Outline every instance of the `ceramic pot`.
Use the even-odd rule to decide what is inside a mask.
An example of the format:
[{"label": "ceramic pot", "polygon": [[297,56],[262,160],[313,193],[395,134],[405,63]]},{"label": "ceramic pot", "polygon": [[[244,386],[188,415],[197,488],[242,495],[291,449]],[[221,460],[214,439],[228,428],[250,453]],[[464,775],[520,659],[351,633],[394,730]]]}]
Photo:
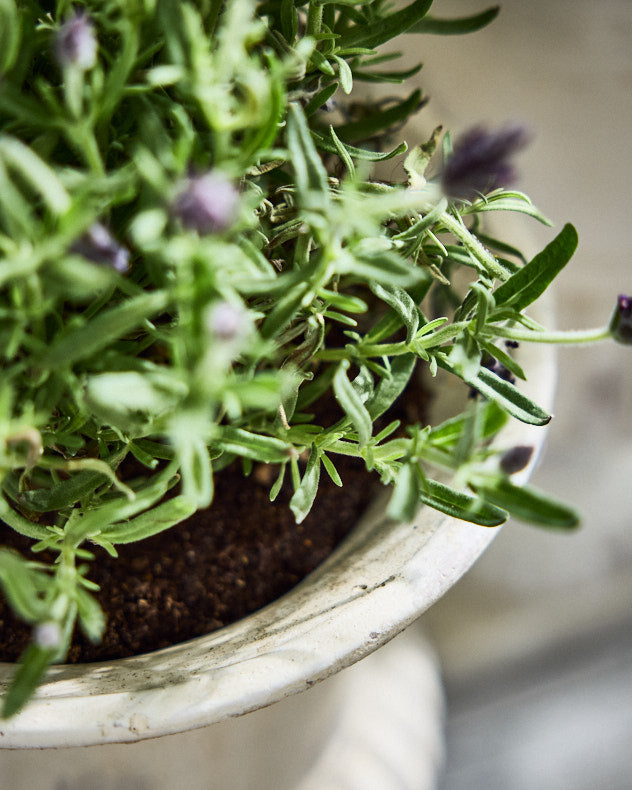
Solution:
[{"label": "ceramic pot", "polygon": [[[0,748],[43,748],[128,742],[188,731],[254,711],[304,690],[373,652],[407,627],[451,587],[482,553],[499,530],[474,526],[423,507],[411,524],[393,523],[385,519],[382,502],[377,502],[329,559],[288,594],[242,620],[209,635],[148,654],[104,663],[53,666],[35,697],[21,713],[0,727]],[[546,408],[551,408],[554,384],[554,354],[548,347],[523,345],[519,357],[531,380],[523,389]],[[504,446],[528,443],[539,449],[546,430],[512,421],[497,439]],[[7,684],[14,666],[1,664],[0,687]],[[519,474],[526,479],[529,467]]]}]

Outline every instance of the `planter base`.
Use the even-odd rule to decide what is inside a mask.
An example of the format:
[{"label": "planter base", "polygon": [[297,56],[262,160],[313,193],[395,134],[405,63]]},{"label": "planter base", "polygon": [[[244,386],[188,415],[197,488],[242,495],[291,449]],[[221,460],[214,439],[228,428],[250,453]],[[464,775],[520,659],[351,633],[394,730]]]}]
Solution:
[{"label": "planter base", "polygon": [[306,692],[250,714],[195,731],[137,743],[36,751],[0,751],[0,790],[13,790],[17,787],[36,787],[40,790],[164,790],[185,786],[189,790],[246,790],[255,786],[261,790],[321,790],[334,787],[349,790],[432,790],[442,758],[442,723],[443,701],[439,673],[434,656],[415,625],[389,645],[353,667]]}]

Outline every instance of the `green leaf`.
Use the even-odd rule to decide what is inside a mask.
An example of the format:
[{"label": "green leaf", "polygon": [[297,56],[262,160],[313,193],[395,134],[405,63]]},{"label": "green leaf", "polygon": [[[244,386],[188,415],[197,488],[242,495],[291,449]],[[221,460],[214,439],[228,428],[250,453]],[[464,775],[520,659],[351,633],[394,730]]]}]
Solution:
[{"label": "green leaf", "polygon": [[48,648],[44,648],[32,643],[26,649],[21,657],[20,663],[14,675],[10,686],[4,697],[1,717],[7,719],[18,713],[30,698],[39,684],[46,670],[53,660],[56,651]]},{"label": "green leaf", "polygon": [[281,31],[288,42],[292,44],[297,35],[298,25],[298,20],[297,9],[296,11],[294,0],[282,0],[280,10]]},{"label": "green leaf", "polygon": [[[407,151],[407,145],[404,141],[390,151],[384,152],[371,151],[367,149],[360,148],[350,145],[344,141],[340,141],[349,155],[353,159],[374,162],[379,162],[388,160]],[[318,132],[312,130],[311,134],[318,148],[328,153],[339,153],[337,146]]]},{"label": "green leaf", "polygon": [[545,225],[551,226],[552,222],[535,207],[526,195],[519,193],[514,193],[500,192],[497,196],[491,195],[486,195],[484,199],[478,200],[473,203],[469,206],[464,207],[461,211],[462,217],[471,214],[475,214],[498,211],[507,211],[521,213],[533,218]]},{"label": "green leaf", "polygon": [[346,60],[334,54],[334,58],[338,65],[340,82],[342,88],[345,94],[350,94],[353,87],[353,77],[351,69]]},{"label": "green leaf", "polygon": [[415,464],[411,463],[404,463],[398,472],[392,494],[387,507],[387,516],[395,521],[408,522],[413,520],[419,507],[421,494],[421,490],[419,474]]},{"label": "green leaf", "polygon": [[101,422],[118,428],[127,435],[131,437],[138,433],[142,435],[148,423],[160,416],[174,411],[188,392],[186,384],[167,369],[161,370],[156,366],[155,370],[107,372],[88,377],[83,396],[84,401],[88,408]]},{"label": "green leaf", "polygon": [[89,640],[94,643],[100,643],[106,626],[106,617],[98,601],[86,590],[82,587],[78,585],[77,590],[78,621],[82,631]]},{"label": "green leaf", "polygon": [[305,207],[311,206],[323,209],[329,202],[329,193],[327,181],[327,173],[314,145],[304,113],[298,104],[291,103],[288,110],[287,143],[295,173],[297,194]]},{"label": "green leaf", "polygon": [[31,564],[17,553],[11,550],[0,548],[0,585],[12,609],[20,618],[29,623],[36,622],[44,617],[46,606],[39,593],[40,589],[50,578],[45,574],[33,568]]},{"label": "green leaf", "polygon": [[157,534],[171,527],[192,515],[197,509],[196,502],[185,496],[177,496],[130,520],[111,525],[102,531],[98,537],[103,539],[115,545],[120,544],[126,544],[147,538]]},{"label": "green leaf", "polygon": [[338,472],[330,458],[324,453],[321,456],[321,460],[326,471],[333,482],[337,487],[342,487],[343,483]]},{"label": "green leaf", "polygon": [[[549,423],[552,417],[543,409],[513,385],[482,366],[475,377],[465,380],[471,386],[477,390],[483,396],[495,402],[504,410],[524,423],[541,426]],[[452,373],[456,372],[444,355],[436,355],[438,365]]]},{"label": "green leaf", "polygon": [[101,472],[89,471],[81,471],[65,480],[61,480],[48,489],[44,488],[19,492],[11,476],[5,479],[5,489],[9,495],[22,505],[33,511],[42,513],[55,511],[72,505],[88,496],[105,483],[104,477]]},{"label": "green leaf", "polygon": [[[469,418],[469,414],[460,414],[441,423],[429,432],[428,439],[433,445],[441,447],[452,447],[457,444],[465,429],[466,422]],[[486,401],[478,406],[481,411],[480,422],[482,426],[480,438],[484,440],[492,437],[507,423],[508,417],[507,413],[503,410],[494,401]]]},{"label": "green leaf", "polygon": [[60,180],[52,169],[30,148],[16,138],[3,135],[0,138],[0,157],[26,180],[34,190],[40,194],[52,212],[58,215],[63,214],[70,208],[71,202],[68,193]]},{"label": "green leaf", "polygon": [[333,67],[324,55],[318,50],[313,50],[309,59],[312,65],[327,76],[335,76],[335,71]]},{"label": "green leaf", "polygon": [[[194,433],[195,421],[188,425],[183,426],[182,420],[170,427],[169,438],[175,449],[182,476],[182,492],[185,497],[195,502],[197,508],[208,507],[212,501],[214,489],[213,471],[209,449],[202,435]],[[184,428],[182,432],[178,430],[180,426]]]},{"label": "green leaf", "polygon": [[462,17],[454,19],[439,19],[428,15],[408,31],[412,33],[423,33],[441,35],[458,35],[476,31],[490,24],[496,17],[500,10],[500,6],[494,6],[480,13],[467,17]]},{"label": "green leaf", "polygon": [[274,502],[278,496],[281,490],[283,483],[287,464],[284,463],[280,465],[279,473],[275,482],[272,487],[270,491],[269,497],[271,502]]},{"label": "green leaf", "polygon": [[337,127],[336,132],[339,138],[346,142],[351,142],[368,139],[401,122],[417,111],[423,103],[421,89],[415,89],[408,97],[385,110],[377,110],[358,121],[352,121]]},{"label": "green leaf", "polygon": [[381,378],[372,397],[367,401],[365,405],[372,420],[375,420],[389,409],[395,401],[402,393],[410,380],[417,363],[417,358],[412,352],[392,358],[390,366],[390,376],[385,376]]},{"label": "green leaf", "polygon": [[364,47],[373,49],[407,31],[423,19],[432,4],[432,0],[416,0],[407,7],[368,24],[358,25],[338,39],[337,44],[338,48],[345,49],[352,47]]},{"label": "green leaf", "polygon": [[[0,492],[0,519],[6,524],[20,534],[35,540],[42,540],[49,537],[50,533],[46,528],[38,524],[32,522],[25,518],[10,507],[4,496]],[[5,486],[7,479],[5,477]]]},{"label": "green leaf", "polygon": [[243,457],[266,463],[282,463],[287,461],[292,449],[292,445],[273,437],[253,433],[240,428],[229,426],[220,426],[218,434],[213,441],[213,445],[219,446],[226,452],[232,452]]},{"label": "green leaf", "polygon": [[551,242],[525,266],[515,273],[494,292],[494,296],[497,306],[510,306],[517,311],[521,311],[537,299],[548,287],[551,282],[570,260],[578,245],[578,237],[575,228],[570,224],[566,224],[556,238]]},{"label": "green leaf", "polygon": [[333,380],[334,395],[336,399],[356,430],[360,447],[365,447],[371,438],[372,430],[372,419],[362,400],[349,381],[346,374],[350,364],[347,360],[343,360],[337,370]]},{"label": "green leaf", "polygon": [[550,422],[551,416],[512,384],[502,379],[486,368],[480,368],[477,376],[467,382],[481,393],[481,394],[497,403],[510,414],[526,424],[545,425]]},{"label": "green leaf", "polygon": [[420,491],[420,500],[431,507],[453,517],[487,527],[494,527],[504,523],[507,518],[507,513],[495,505],[483,502],[480,498],[476,498],[433,480],[427,480],[427,491]]},{"label": "green leaf", "polygon": [[38,365],[45,368],[67,367],[100,351],[106,347],[113,341],[124,336],[148,318],[165,310],[171,299],[171,295],[165,291],[153,291],[136,296],[101,313],[87,323],[60,336],[37,361]]},{"label": "green leaf", "polygon": [[20,50],[21,34],[21,30],[20,17],[14,0],[0,0],[0,75],[3,75],[11,69],[14,64]]},{"label": "green leaf", "polygon": [[[175,465],[171,464],[162,471],[153,475],[140,487],[135,492],[135,497],[133,501],[126,497],[118,497],[98,504],[87,510],[81,519],[81,528],[86,535],[95,534],[107,524],[133,517],[153,506],[179,481],[179,477],[175,474]],[[155,446],[162,447],[155,443],[145,443],[148,445]]]},{"label": "green leaf", "polygon": [[339,84],[334,82],[324,88],[316,93],[304,108],[304,113],[307,119],[308,118],[315,114],[328,100],[336,91]]},{"label": "green leaf", "polygon": [[347,171],[352,178],[355,174],[355,166],[351,157],[346,148],[337,136],[333,127],[334,126],[330,126],[330,135],[338,153],[338,154],[345,165]]},{"label": "green leaf", "polygon": [[320,477],[320,459],[315,447],[312,447],[306,469],[299,486],[294,493],[290,501],[290,507],[295,517],[296,523],[299,524],[303,521],[310,511],[314,502],[318,488]]},{"label": "green leaf", "polygon": [[536,525],[560,529],[571,529],[577,526],[579,522],[579,518],[575,510],[568,506],[531,487],[516,485],[507,478],[499,476],[479,476],[472,479],[469,483],[470,487],[487,501],[508,511],[511,515]]},{"label": "green leaf", "polygon": [[409,262],[394,252],[376,249],[372,254],[365,251],[353,257],[349,255],[343,256],[337,261],[338,273],[343,274],[355,275],[361,279],[372,280],[383,285],[410,286],[423,276],[422,270],[414,268]]},{"label": "green leaf", "polygon": [[418,73],[422,67],[421,63],[409,69],[394,71],[367,71],[360,69],[354,69],[353,76],[356,81],[373,82],[401,84],[411,77]]},{"label": "green leaf", "polygon": [[483,349],[496,359],[516,377],[522,380],[526,380],[526,375],[520,365],[507,353],[502,349],[493,343],[478,338],[478,341]]},{"label": "green leaf", "polygon": [[410,343],[413,339],[419,327],[420,317],[419,309],[411,297],[406,291],[399,287],[386,285],[383,286],[377,283],[370,283],[371,289],[376,296],[391,307],[401,318],[407,333],[406,342]]}]

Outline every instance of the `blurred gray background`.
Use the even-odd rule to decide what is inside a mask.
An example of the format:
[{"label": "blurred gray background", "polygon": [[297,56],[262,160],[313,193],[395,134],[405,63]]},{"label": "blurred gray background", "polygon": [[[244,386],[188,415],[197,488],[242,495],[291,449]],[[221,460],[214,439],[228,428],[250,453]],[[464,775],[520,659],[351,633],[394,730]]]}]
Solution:
[{"label": "blurred gray background", "polygon": [[[572,535],[549,533],[515,523],[507,525],[472,571],[422,619],[440,653],[448,701],[446,765],[441,790],[583,790],[632,788],[632,522],[632,349],[605,343],[582,349],[560,348],[558,392],[546,448],[532,482],[577,506],[583,515],[582,531]],[[632,264],[630,187],[632,180],[632,2],[628,0],[502,0],[500,17],[488,28],[464,38],[409,37],[407,44],[425,63],[420,79],[431,98],[432,114],[442,119],[455,135],[475,122],[492,126],[509,121],[525,121],[535,136],[518,161],[521,177],[518,184],[559,228],[566,220],[575,223],[581,240],[577,255],[559,278],[555,291],[557,328],[595,327],[607,323],[618,293],[632,293]],[[471,14],[487,6],[477,0],[436,0],[432,11],[438,16]],[[525,219],[538,244],[549,242],[554,232]]]}]

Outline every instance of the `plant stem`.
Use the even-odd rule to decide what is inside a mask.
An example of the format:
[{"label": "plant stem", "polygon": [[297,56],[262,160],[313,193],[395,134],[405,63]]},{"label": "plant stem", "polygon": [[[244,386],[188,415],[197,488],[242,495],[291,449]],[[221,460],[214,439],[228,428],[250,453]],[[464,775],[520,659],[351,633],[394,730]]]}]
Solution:
[{"label": "plant stem", "polygon": [[589,344],[603,341],[612,337],[608,326],[585,330],[549,331],[522,330],[505,327],[498,327],[494,326],[484,330],[482,334],[492,337],[501,337],[518,341],[566,345]]},{"label": "plant stem", "polygon": [[322,28],[323,11],[323,7],[320,2],[311,1],[309,7],[306,28],[306,34],[309,36],[313,36],[319,34]]},{"label": "plant stem", "polygon": [[488,274],[503,281],[509,278],[508,272],[498,263],[494,257],[465,226],[449,213],[446,211],[440,215],[440,223],[459,240],[471,255],[478,261]]}]

